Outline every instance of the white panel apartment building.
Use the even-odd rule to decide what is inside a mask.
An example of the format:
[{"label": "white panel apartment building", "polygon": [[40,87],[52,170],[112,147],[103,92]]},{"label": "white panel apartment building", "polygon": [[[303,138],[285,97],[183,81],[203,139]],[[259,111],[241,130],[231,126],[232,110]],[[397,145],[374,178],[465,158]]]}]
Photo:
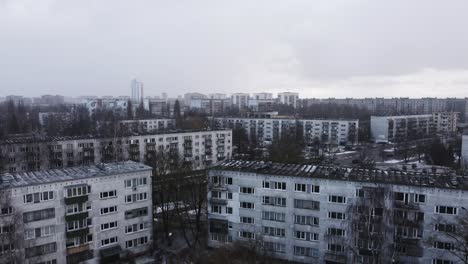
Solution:
[{"label": "white panel apartment building", "polygon": [[218,162],[230,159],[232,152],[232,135],[231,130],[207,130],[209,131],[173,132],[155,133],[113,138],[77,137],[33,138],[20,138],[12,140],[7,140],[0,142],[0,172],[19,172],[52,169],[113,162],[124,160],[132,160],[138,162],[143,162],[160,152],[167,152],[173,154],[177,154],[179,158],[187,162],[191,162],[194,167],[200,169]]},{"label": "white panel apartment building", "polygon": [[332,167],[240,161],[229,161],[211,170],[209,174],[210,190],[208,197],[209,240],[208,245],[212,247],[220,247],[235,241],[242,241],[245,246],[250,242],[261,245],[275,257],[301,263],[400,263],[449,264],[460,263],[455,255],[461,246],[446,233],[456,230],[465,230],[457,226],[457,220],[467,215],[468,193],[468,179],[459,176],[427,174],[396,171],[368,170]]},{"label": "white panel apartment building", "polygon": [[430,136],[437,132],[450,133],[457,131],[457,124],[459,117],[459,113],[455,112],[439,112],[434,114],[416,115],[388,116],[371,116],[371,133],[372,139],[376,142],[395,142],[407,138],[418,138]]},{"label": "white panel apartment building", "polygon": [[294,106],[292,107],[297,108],[298,105],[299,95],[298,93],[290,92],[281,92],[283,93],[278,93],[278,99],[281,104],[284,104]]},{"label": "white panel apartment building", "polygon": [[226,117],[224,118],[215,118],[217,127],[233,129],[236,128],[243,128],[251,140],[254,135],[260,143],[269,144],[275,139],[280,138],[283,133],[288,133],[290,128],[298,128],[302,129],[304,137],[306,143],[311,143],[316,139],[324,143],[337,145],[354,144],[358,142],[358,138],[359,120],[324,120],[281,118],[235,118]]},{"label": "white panel apartment building", "polygon": [[118,122],[122,125],[126,127],[131,130],[135,131],[148,132],[155,132],[155,131],[175,129],[175,119],[159,118],[157,119],[150,119],[128,120],[122,120]]},{"label": "white panel apartment building", "polygon": [[[0,176],[0,189],[4,198],[0,203],[1,210],[0,219],[0,230],[8,231],[10,226],[14,225],[18,239],[14,239],[15,254],[21,261],[17,263],[49,263],[53,264],[66,263],[110,263],[130,252],[137,255],[150,249],[152,241],[152,208],[151,167],[132,162],[92,166],[35,172],[6,174]],[[3,240],[3,260],[10,263],[6,256],[12,257],[8,240]]]}]

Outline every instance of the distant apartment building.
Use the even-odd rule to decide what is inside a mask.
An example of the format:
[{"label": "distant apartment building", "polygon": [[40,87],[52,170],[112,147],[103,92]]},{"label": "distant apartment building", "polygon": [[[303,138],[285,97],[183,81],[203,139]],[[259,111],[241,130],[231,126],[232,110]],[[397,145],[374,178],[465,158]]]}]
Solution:
[{"label": "distant apartment building", "polygon": [[213,99],[222,100],[227,99],[227,98],[226,94],[222,93],[210,93],[209,95],[208,93],[208,97],[209,99]]},{"label": "distant apartment building", "polygon": [[98,111],[103,110],[109,110],[113,112],[115,116],[126,117],[127,115],[128,103],[128,99],[121,99],[117,98],[107,99],[99,98],[97,99],[82,99],[80,104],[86,108],[90,114],[91,115],[96,114]]},{"label": "distant apartment building", "polygon": [[232,152],[232,134],[230,130],[210,130],[208,131],[200,131],[180,132],[168,131],[157,133],[147,133],[125,136],[118,136],[111,138],[100,138],[91,136],[75,137],[54,137],[38,138],[32,137],[4,140],[0,142],[0,172],[8,172],[12,173],[19,172],[64,168],[128,160],[139,162],[145,162],[152,159],[160,152],[165,152],[176,156],[181,160],[192,163],[193,167],[199,169],[231,158]]},{"label": "distant apartment building", "polygon": [[145,98],[144,101],[144,108],[149,111],[152,115],[161,116],[170,116],[171,111],[170,106],[168,103],[167,99],[157,98]]},{"label": "distant apartment building", "polygon": [[247,93],[235,93],[231,95],[231,106],[239,109],[244,109],[248,108],[249,101],[250,95]]},{"label": "distant apartment building", "polygon": [[175,119],[170,119],[166,118],[162,119],[155,118],[157,119],[149,119],[127,120],[123,120],[119,121],[122,127],[129,131],[144,132],[148,133],[160,131],[170,130],[174,130],[175,128]]},{"label": "distant apartment building", "polygon": [[458,122],[460,118],[460,113],[458,112],[439,112],[431,114],[433,115],[433,117],[434,123],[437,131],[440,132],[450,133],[458,131],[457,130]]},{"label": "distant apartment building", "polygon": [[48,122],[51,118],[56,119],[63,121],[68,121],[71,115],[69,112],[39,112],[38,115],[39,124],[42,126],[46,126]]},{"label": "distant apartment building", "polygon": [[208,97],[204,94],[198,93],[187,93],[185,94],[184,95],[184,103],[186,106],[190,106],[192,100],[198,100],[205,99]]},{"label": "distant apartment building", "polygon": [[214,115],[223,113],[226,108],[226,107],[230,105],[230,100],[228,99],[218,99],[206,98],[204,99],[192,99],[190,102],[189,109],[195,111],[208,114],[210,115]]},{"label": "distant apartment building", "polygon": [[339,99],[335,98],[321,99],[311,98],[309,99],[303,99],[301,103],[305,106],[315,104],[330,103],[354,106],[365,109],[374,114],[393,115],[429,114],[437,112],[460,112],[460,120],[464,122],[468,121],[468,98],[347,98]]},{"label": "distant apartment building", "polygon": [[279,103],[289,105],[294,107],[295,108],[299,107],[298,106],[299,95],[298,93],[290,92],[281,92],[283,93],[278,93],[278,99]]},{"label": "distant apartment building", "polygon": [[[58,169],[35,172],[11,173],[0,175],[0,190],[3,194],[1,203],[0,226],[2,238],[2,259],[9,263],[49,263],[53,264],[64,263],[111,263],[130,255],[137,256],[148,251],[153,241],[152,194],[151,182],[152,168],[135,162],[125,162],[92,166]],[[7,258],[12,256],[10,250],[19,258],[19,262],[12,261]],[[12,230],[16,233],[14,237],[7,234]]]},{"label": "distant apartment building", "polygon": [[441,112],[432,114],[416,115],[388,116],[371,116],[371,137],[376,142],[396,142],[407,139],[420,139],[426,137],[435,135],[438,132],[447,133],[456,132],[459,113],[451,112]]},{"label": "distant apartment building", "polygon": [[457,226],[458,221],[467,215],[468,193],[468,179],[457,175],[387,170],[369,170],[352,168],[242,161],[229,161],[209,170],[208,218],[209,230],[208,245],[215,248],[239,242],[246,246],[251,245],[273,257],[299,263],[410,263],[449,264],[460,263],[455,253],[463,254],[463,242],[459,243],[451,234],[457,230],[467,228]]},{"label": "distant apartment building", "polygon": [[250,140],[255,139],[259,142],[266,145],[270,144],[275,140],[279,139],[285,133],[291,133],[291,131],[297,129],[301,130],[306,143],[310,144],[317,141],[327,144],[341,145],[352,144],[356,144],[358,140],[359,120],[323,120],[284,118],[277,117],[273,118],[245,118],[224,117],[220,118],[215,118],[215,123],[218,128],[227,128],[231,129],[240,128],[244,129]]},{"label": "distant apartment building", "polygon": [[131,100],[134,102],[138,104],[143,101],[144,95],[144,86],[143,82],[139,81],[136,79],[132,79],[131,82]]},{"label": "distant apartment building", "polygon": [[263,112],[272,111],[273,107],[276,103],[276,99],[273,98],[273,94],[271,93],[254,93],[249,99],[248,106],[250,110],[257,112]]}]

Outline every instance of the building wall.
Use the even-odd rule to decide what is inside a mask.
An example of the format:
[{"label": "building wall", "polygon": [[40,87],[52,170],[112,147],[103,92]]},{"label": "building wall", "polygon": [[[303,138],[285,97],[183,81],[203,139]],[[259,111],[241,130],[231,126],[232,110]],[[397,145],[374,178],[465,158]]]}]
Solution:
[{"label": "building wall", "polygon": [[112,162],[120,160],[131,160],[139,162],[145,162],[145,157],[149,152],[166,151],[175,151],[179,156],[187,161],[191,161],[195,168],[201,169],[208,165],[229,159],[232,155],[232,134],[230,130],[207,131],[142,135],[117,138],[66,139],[47,142],[25,143],[10,143],[0,144],[0,153],[5,159],[4,172],[18,172],[78,166],[82,165],[99,164],[103,162]]},{"label": "building wall", "polygon": [[[148,250],[152,241],[152,203],[151,170],[142,171],[111,175],[103,177],[92,177],[84,179],[73,180],[73,172],[63,181],[44,184],[36,184],[28,186],[11,188],[12,194],[11,198],[14,212],[24,215],[29,212],[47,209],[54,209],[56,215],[52,218],[24,223],[22,227],[24,231],[49,226],[54,226],[54,232],[48,235],[25,240],[24,248],[20,250],[25,258],[25,251],[32,247],[56,242],[56,251],[42,256],[26,258],[26,263],[37,263],[56,259],[57,263],[67,263],[67,253],[89,251],[94,259],[90,259],[87,263],[99,263],[100,254],[101,250],[117,246],[121,247],[120,253],[126,250],[136,253]],[[81,218],[81,214],[68,214],[66,209],[67,203],[67,189],[75,186],[91,186],[91,193],[79,197],[87,197],[88,202],[91,203],[91,209],[83,211],[89,216]],[[68,246],[67,237],[74,237],[73,231],[67,231],[67,224],[73,222],[67,218],[74,217],[78,219],[91,219],[91,225],[81,229],[83,236],[92,235],[92,241],[75,246]],[[25,203],[25,196],[29,194],[53,191],[54,199],[35,203]],[[147,215],[129,219],[124,216],[126,211],[143,207],[147,208]],[[125,179],[146,178],[146,184],[132,188],[126,188],[124,184]],[[134,248],[126,248],[126,241],[146,236],[148,243]],[[125,196],[137,193],[146,193],[147,199],[132,203],[126,203]],[[145,223],[145,229],[137,232],[125,233],[126,225]],[[117,205],[117,212],[101,216],[101,208],[108,207]],[[113,198],[101,199],[100,192],[116,190],[117,196]],[[111,245],[101,246],[101,240],[111,237],[118,237],[118,242]],[[109,230],[101,230],[101,224],[107,223],[117,221],[117,227]]]},{"label": "building wall", "polygon": [[358,142],[358,134],[359,124],[358,120],[320,120],[298,119],[263,118],[216,118],[215,120],[218,127],[223,128],[228,128],[233,129],[237,127],[243,128],[251,140],[255,136],[258,141],[264,144],[270,144],[276,138],[280,138],[283,133],[288,133],[290,128],[297,128],[301,129],[307,143],[311,143],[317,139],[321,142],[331,144],[354,144]]},{"label": "building wall", "polygon": [[[382,248],[393,248],[393,244],[405,249],[406,253],[393,251],[385,253],[382,264],[393,258],[404,263],[433,263],[432,260],[437,258],[446,260],[457,261],[455,257],[443,250],[432,248],[430,239],[435,236],[437,241],[448,242],[439,232],[434,230],[434,225],[443,219],[452,223],[456,222],[456,215],[452,215],[436,213],[435,206],[448,206],[457,207],[459,214],[468,202],[468,190],[444,189],[429,187],[381,184],[370,182],[357,182],[301,177],[258,174],[253,172],[234,171],[218,169],[210,171],[212,184],[209,196],[208,215],[210,224],[208,245],[212,247],[220,247],[232,241],[252,241],[252,239],[243,238],[239,232],[245,231],[254,233],[256,241],[261,243],[265,241],[283,244],[282,252],[271,253],[276,257],[303,263],[322,263],[326,260],[338,263],[360,263],[360,257],[352,252],[360,252],[354,243],[361,235],[353,227],[361,221],[354,213],[358,206],[365,205],[372,209],[373,203],[381,198],[379,207],[386,208],[381,215],[370,218],[374,226],[381,225],[386,227],[389,231],[382,232],[383,238],[376,238],[375,242],[383,242]],[[316,210],[295,208],[295,199],[318,202],[320,207]],[[266,205],[263,201],[263,196],[286,198],[285,206]],[[317,217],[318,224],[299,224],[295,221],[296,215]],[[273,181],[285,183],[285,190],[278,190],[263,188],[263,181]],[[264,212],[273,212],[284,214],[284,221],[265,220]],[[296,231],[315,233],[317,237],[311,241],[295,238]],[[285,236],[266,235],[264,227],[273,227],[285,230]],[[295,246],[310,248],[311,256],[298,256],[294,251]],[[346,250],[338,253],[330,251],[329,244],[345,245]],[[397,191],[408,195],[407,202],[399,202],[395,200]],[[396,210],[406,210],[409,220],[403,220],[395,215]],[[329,228],[343,229],[345,233],[343,237],[329,233]],[[370,199],[357,197],[357,190],[376,195]],[[401,228],[409,228],[411,235],[396,235],[396,229]],[[329,218],[334,211],[345,214],[345,220]],[[331,196],[340,196],[346,199],[344,203],[330,202]],[[245,209],[240,206],[242,202],[255,203],[254,209]],[[254,194],[241,193],[241,187],[250,187],[254,189]],[[306,184],[305,192],[295,191],[295,184]],[[242,217],[250,217],[254,219],[252,224],[241,222]],[[424,202],[414,203],[416,195],[424,195]],[[213,183],[213,175],[222,177],[220,184]],[[221,198],[212,198],[214,192],[221,192]],[[222,210],[218,214],[213,205],[220,205]],[[421,220],[413,220],[420,213],[424,214]],[[313,186],[319,186],[318,192],[314,192]]]},{"label": "building wall", "polygon": [[371,116],[371,137],[376,142],[396,142],[413,136],[419,138],[432,135],[437,131],[437,127],[434,121],[433,115],[416,115],[394,116]]}]

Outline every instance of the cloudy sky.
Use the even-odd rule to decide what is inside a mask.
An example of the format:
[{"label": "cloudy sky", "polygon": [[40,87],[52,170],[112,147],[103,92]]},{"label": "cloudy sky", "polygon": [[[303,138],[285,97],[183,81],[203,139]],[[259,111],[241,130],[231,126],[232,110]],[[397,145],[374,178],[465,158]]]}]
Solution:
[{"label": "cloudy sky", "polygon": [[130,79],[136,77],[145,83],[145,94],[158,95],[164,91],[173,96],[187,92],[260,92],[297,91],[304,97],[378,97],[468,96],[468,0],[395,0],[389,1],[367,0],[303,0],[261,0],[213,1],[197,0],[129,0],[125,1],[113,0],[0,0],[0,95],[17,94],[36,96],[41,94],[86,95],[130,95]]}]

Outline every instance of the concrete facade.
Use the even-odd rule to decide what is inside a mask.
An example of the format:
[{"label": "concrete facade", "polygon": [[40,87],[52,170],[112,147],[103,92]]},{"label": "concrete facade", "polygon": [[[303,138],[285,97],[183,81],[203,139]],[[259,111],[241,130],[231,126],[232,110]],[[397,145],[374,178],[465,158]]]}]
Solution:
[{"label": "concrete facade", "polygon": [[145,162],[148,156],[154,155],[159,151],[167,151],[178,154],[179,158],[190,161],[194,167],[199,169],[231,158],[232,152],[232,130],[213,130],[211,131],[175,132],[153,133],[113,138],[80,137],[32,138],[22,138],[14,140],[5,140],[0,143],[0,159],[3,172],[18,172],[53,169],[120,161],[131,160],[138,162]]},{"label": "concrete facade", "polygon": [[317,140],[323,143],[339,145],[354,144],[358,143],[358,138],[359,120],[319,120],[305,119],[279,118],[227,118],[215,118],[217,127],[233,129],[237,127],[243,128],[246,132],[250,139],[255,136],[258,142],[265,144],[270,144],[275,139],[280,138],[283,133],[288,133],[290,128],[297,128],[301,129],[306,143],[311,143]]},{"label": "concrete facade", "polygon": [[433,114],[428,114],[426,115],[415,115],[393,116],[371,116],[371,137],[376,143],[383,142],[395,142],[403,140],[407,138],[417,137],[419,138],[434,134],[437,130],[434,121]]},{"label": "concrete facade", "polygon": [[27,263],[100,263],[105,260],[114,260],[130,252],[137,255],[150,249],[152,241],[152,208],[151,167],[132,162],[121,163],[28,173],[1,174],[0,191],[9,194],[9,203],[0,203],[3,212],[9,213],[0,215],[3,224],[8,223],[5,219],[22,219],[14,223],[18,233],[22,238],[16,242],[20,259]]},{"label": "concrete facade", "polygon": [[395,171],[365,170],[346,168],[334,168],[309,165],[280,164],[256,162],[230,161],[212,169],[209,174],[210,190],[208,197],[209,240],[208,245],[212,247],[221,247],[235,241],[261,244],[274,257],[302,263],[458,263],[458,258],[450,253],[457,248],[456,241],[445,235],[442,227],[456,224],[458,219],[467,213],[465,208],[468,203],[468,182],[464,178],[451,175],[421,175]]}]

